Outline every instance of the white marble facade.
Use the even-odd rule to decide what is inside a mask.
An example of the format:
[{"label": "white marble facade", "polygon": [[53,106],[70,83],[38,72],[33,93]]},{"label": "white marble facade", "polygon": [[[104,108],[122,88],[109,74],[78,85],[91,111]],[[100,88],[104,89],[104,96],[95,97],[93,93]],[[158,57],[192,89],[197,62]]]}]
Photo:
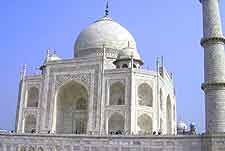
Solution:
[{"label": "white marble facade", "polygon": [[132,134],[152,135],[154,131],[164,134],[176,134],[176,100],[173,79],[161,63],[156,71],[147,70],[142,67],[143,62],[137,50],[135,41],[131,34],[123,27],[106,15],[92,24],[80,33],[76,41],[74,49],[74,58],[70,59],[62,59],[55,53],[51,54],[48,52],[44,63],[41,67],[41,75],[26,75],[26,68],[24,70],[21,78],[17,113],[17,121],[16,129],[17,133],[30,133],[34,131],[37,133],[48,133],[48,132],[60,134],[99,134],[103,135]]},{"label": "white marble facade", "polygon": [[[225,81],[224,45],[225,39],[222,33],[221,22],[219,11],[219,2],[216,0],[200,0],[203,7],[203,14],[204,36],[201,43],[205,51],[205,82],[201,85],[205,93],[206,109],[206,133],[201,135],[176,135],[176,102],[175,91],[171,74],[166,70],[163,64],[158,62],[156,71],[147,70],[143,68],[143,61],[138,53],[135,41],[131,34],[122,26],[107,16],[108,13],[106,9],[106,16],[96,21],[81,32],[76,41],[74,48],[74,58],[70,59],[61,59],[55,52],[52,54],[48,51],[44,63],[40,66],[41,74],[31,75],[27,75],[25,65],[21,75],[16,123],[16,133],[0,134],[0,151],[103,151],[196,151],[225,151],[224,91]],[[159,131],[164,135],[151,135]]]}]

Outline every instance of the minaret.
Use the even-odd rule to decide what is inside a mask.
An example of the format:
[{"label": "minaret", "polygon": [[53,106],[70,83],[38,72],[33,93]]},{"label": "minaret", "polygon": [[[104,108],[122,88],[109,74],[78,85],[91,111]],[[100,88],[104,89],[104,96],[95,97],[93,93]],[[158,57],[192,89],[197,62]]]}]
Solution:
[{"label": "minaret", "polygon": [[205,93],[205,101],[206,123],[206,133],[210,134],[213,133],[225,133],[225,56],[224,49],[225,39],[222,32],[221,20],[220,16],[219,7],[219,0],[199,0],[202,4],[203,12],[203,28],[204,36],[201,41],[201,44],[204,49],[204,83],[202,84],[202,88]]}]

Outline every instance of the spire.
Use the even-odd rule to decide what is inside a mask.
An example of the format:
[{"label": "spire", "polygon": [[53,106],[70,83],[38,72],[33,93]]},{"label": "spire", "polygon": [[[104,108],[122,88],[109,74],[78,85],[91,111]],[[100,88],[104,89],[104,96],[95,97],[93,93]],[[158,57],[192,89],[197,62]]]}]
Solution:
[{"label": "spire", "polygon": [[56,55],[57,53],[55,49],[54,48],[53,55]]},{"label": "spire", "polygon": [[50,57],[50,49],[47,49],[46,52],[46,57]]},{"label": "spire", "polygon": [[109,1],[107,0],[106,1],[105,13],[105,17],[109,16]]},{"label": "spire", "polygon": [[23,67],[21,67],[20,72],[20,80],[24,79],[23,78]]},{"label": "spire", "polygon": [[20,80],[23,80],[25,78],[27,70],[27,66],[28,65],[24,64],[21,69],[20,72]]},{"label": "spire", "polygon": [[46,64],[49,60],[50,56],[50,49],[47,49],[46,51],[45,62]]},{"label": "spire", "polygon": [[27,71],[27,64],[24,64],[23,67],[23,75],[25,78]]}]

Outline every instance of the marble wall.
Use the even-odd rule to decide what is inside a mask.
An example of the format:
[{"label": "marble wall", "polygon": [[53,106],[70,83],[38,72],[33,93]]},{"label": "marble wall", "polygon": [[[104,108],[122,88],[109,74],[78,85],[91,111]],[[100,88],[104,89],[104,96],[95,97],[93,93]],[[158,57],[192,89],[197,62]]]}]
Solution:
[{"label": "marble wall", "polygon": [[205,136],[201,135],[185,136],[107,136],[73,135],[66,135],[44,134],[32,134],[28,135],[20,134],[0,134],[0,151],[15,151],[19,148],[26,149],[26,151],[37,151],[41,150],[48,151],[106,151],[225,151],[225,135],[210,135]]}]

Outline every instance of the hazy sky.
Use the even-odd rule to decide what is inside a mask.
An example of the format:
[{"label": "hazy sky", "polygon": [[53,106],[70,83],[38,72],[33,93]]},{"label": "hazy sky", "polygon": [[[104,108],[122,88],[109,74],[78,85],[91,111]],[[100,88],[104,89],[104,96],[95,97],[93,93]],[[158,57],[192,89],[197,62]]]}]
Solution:
[{"label": "hazy sky", "polygon": [[[203,131],[205,126],[204,105],[204,95],[200,88],[203,78],[203,51],[199,43],[202,36],[202,26],[201,5],[198,0],[132,0],[110,0],[110,14],[113,19],[117,21],[129,30],[136,39],[138,49],[145,63],[145,66],[151,69],[155,69],[155,60],[157,56],[164,56],[166,67],[173,73],[175,80],[177,103],[177,120],[194,121],[197,125],[199,132]],[[104,0],[2,0],[0,7],[0,50],[1,54],[0,65],[1,72],[0,83],[0,128],[7,129],[14,129],[19,79],[19,71],[22,64],[26,63],[30,73],[34,73],[36,67],[43,63],[45,52],[47,48],[56,49],[59,55],[64,58],[71,58],[73,55],[73,45],[80,31],[99,18],[103,16],[104,10]],[[224,21],[223,28],[225,28],[225,1],[221,1],[221,14]]]}]

